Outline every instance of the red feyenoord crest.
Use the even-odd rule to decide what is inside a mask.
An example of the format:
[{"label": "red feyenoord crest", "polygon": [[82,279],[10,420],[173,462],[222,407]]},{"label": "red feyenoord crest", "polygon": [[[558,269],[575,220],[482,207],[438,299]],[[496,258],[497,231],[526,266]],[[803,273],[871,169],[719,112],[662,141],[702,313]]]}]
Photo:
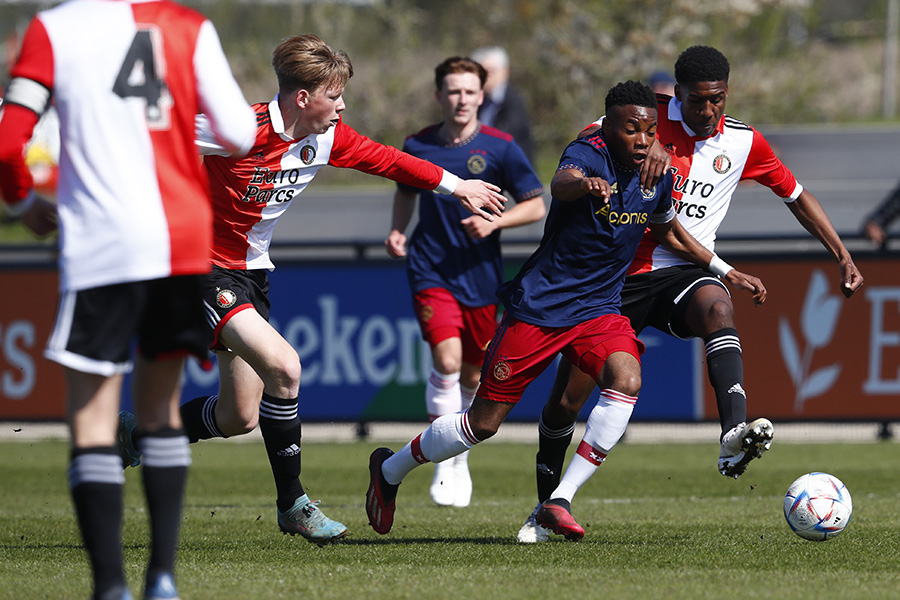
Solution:
[{"label": "red feyenoord crest", "polygon": [[223,290],[217,287],[216,301],[219,307],[224,308],[230,308],[235,304],[236,300],[236,294],[232,291],[227,289]]},{"label": "red feyenoord crest", "polygon": [[732,162],[728,156],[724,154],[720,154],[714,158],[713,163],[713,167],[715,171],[719,174],[724,174],[728,172],[732,166]]},{"label": "red feyenoord crest", "polygon": [[310,165],[314,161],[316,154],[314,147],[310,145],[306,145],[301,148],[300,153],[300,157],[302,161],[305,165]]},{"label": "red feyenoord crest", "polygon": [[507,362],[503,360],[499,360],[494,364],[492,372],[495,379],[499,381],[505,381],[510,377],[511,373],[511,367]]}]

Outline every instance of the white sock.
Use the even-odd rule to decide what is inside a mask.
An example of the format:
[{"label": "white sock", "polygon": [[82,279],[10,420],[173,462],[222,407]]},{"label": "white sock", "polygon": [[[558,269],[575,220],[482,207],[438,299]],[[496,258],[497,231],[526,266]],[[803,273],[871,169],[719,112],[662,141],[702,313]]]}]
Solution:
[{"label": "white sock", "polygon": [[471,406],[478,389],[477,385],[475,388],[469,388],[464,386],[460,386],[461,398],[461,410],[466,410]]},{"label": "white sock", "polygon": [[430,422],[441,416],[458,412],[462,409],[461,403],[460,372],[449,374],[442,374],[432,369],[426,385],[426,407]]},{"label": "white sock", "polygon": [[427,462],[440,462],[464,452],[472,447],[480,441],[471,432],[468,421],[468,411],[439,417],[424,431],[383,463],[382,471],[386,481],[391,484],[399,484],[406,475],[416,467]]},{"label": "white sock", "polygon": [[609,389],[605,389],[600,392],[600,397],[589,415],[584,436],[575,454],[572,458],[558,486],[551,494],[551,498],[562,498],[571,502],[578,490],[593,474],[625,432],[637,398]]}]

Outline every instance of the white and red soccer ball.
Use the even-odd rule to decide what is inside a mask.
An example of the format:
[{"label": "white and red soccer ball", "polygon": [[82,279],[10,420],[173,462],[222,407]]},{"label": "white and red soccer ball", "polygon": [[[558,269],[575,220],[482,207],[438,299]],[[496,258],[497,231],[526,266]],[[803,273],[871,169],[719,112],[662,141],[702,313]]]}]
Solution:
[{"label": "white and red soccer ball", "polygon": [[791,529],[799,536],[807,540],[822,541],[833,538],[843,531],[849,523],[852,513],[852,502],[850,494],[846,487],[838,478],[824,472],[813,472],[801,476],[791,484],[784,498],[784,515]]}]

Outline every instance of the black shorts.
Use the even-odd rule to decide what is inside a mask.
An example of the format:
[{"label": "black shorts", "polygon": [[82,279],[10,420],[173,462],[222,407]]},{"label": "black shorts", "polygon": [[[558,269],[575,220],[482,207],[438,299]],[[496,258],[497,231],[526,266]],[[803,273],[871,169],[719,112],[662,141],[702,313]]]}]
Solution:
[{"label": "black shorts", "polygon": [[646,326],[651,326],[667,334],[684,339],[695,337],[685,322],[686,311],[691,298],[698,289],[706,285],[719,285],[730,295],[727,288],[718,277],[695,265],[678,265],[643,273],[627,276],[622,292],[622,314],[628,317],[636,333],[640,333]]},{"label": "black shorts", "polygon": [[207,284],[203,294],[203,300],[207,313],[207,321],[212,331],[212,341],[210,347],[214,352],[227,349],[219,340],[219,335],[222,328],[235,314],[247,309],[254,309],[268,322],[270,311],[268,271],[263,269],[247,270],[232,270],[214,266],[211,273],[207,277]]},{"label": "black shorts", "polygon": [[179,356],[193,355],[205,362],[208,358],[209,331],[205,324],[202,293],[206,275],[189,275],[118,284],[63,293],[59,301],[56,321],[45,351],[47,358],[78,371],[108,376],[130,371],[132,346],[136,340],[140,355],[151,360]]}]

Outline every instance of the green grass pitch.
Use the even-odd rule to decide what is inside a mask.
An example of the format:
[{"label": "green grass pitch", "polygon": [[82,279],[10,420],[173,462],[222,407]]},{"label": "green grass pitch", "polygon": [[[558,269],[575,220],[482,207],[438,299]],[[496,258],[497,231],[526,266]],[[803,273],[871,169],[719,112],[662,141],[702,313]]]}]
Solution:
[{"label": "green grass pitch", "polygon": [[[417,468],[401,486],[393,532],[380,537],[368,526],[364,511],[368,456],[377,443],[307,443],[304,447],[303,484],[328,515],[345,523],[352,533],[344,542],[320,548],[300,538],[281,535],[275,523],[273,485],[261,442],[211,441],[192,446],[193,460],[185,506],[177,576],[183,599],[353,599],[510,598],[514,600],[582,597],[624,599],[786,598],[847,599],[900,598],[900,443],[778,444],[736,481],[716,473],[717,444],[620,444],[575,499],[572,512],[588,531],[583,541],[520,545],[514,541],[518,528],[534,506],[533,445],[487,442],[469,454],[475,489],[472,505],[466,509],[436,507],[427,496],[432,467]],[[0,599],[78,599],[90,597],[90,577],[66,487],[67,446],[63,441],[0,442]],[[782,495],[798,475],[812,470],[829,471],[843,480],[853,496],[854,512],[847,530],[831,541],[803,541],[789,530],[782,515]],[[133,593],[139,598],[147,552],[147,529],[139,470],[127,470],[124,537],[126,568]]]}]

